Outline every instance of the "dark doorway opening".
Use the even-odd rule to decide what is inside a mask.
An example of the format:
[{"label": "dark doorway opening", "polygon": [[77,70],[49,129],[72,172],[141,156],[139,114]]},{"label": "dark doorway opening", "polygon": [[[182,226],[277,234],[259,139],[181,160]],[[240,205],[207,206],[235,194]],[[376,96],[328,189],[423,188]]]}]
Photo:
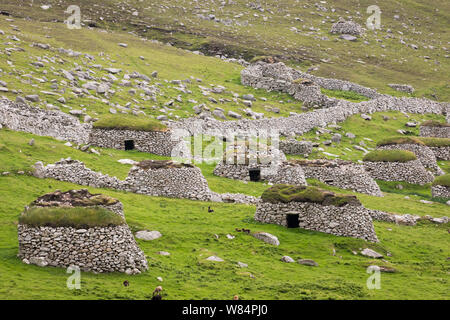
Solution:
[{"label": "dark doorway opening", "polygon": [[126,151],[130,150],[134,150],[135,147],[134,140],[125,140],[125,149]]},{"label": "dark doorway opening", "polygon": [[249,171],[250,181],[257,182],[261,180],[261,170],[259,168],[255,168],[253,169],[249,169]]},{"label": "dark doorway opening", "polygon": [[287,214],[286,217],[287,227],[290,228],[299,228],[299,214],[293,213],[289,214]]}]

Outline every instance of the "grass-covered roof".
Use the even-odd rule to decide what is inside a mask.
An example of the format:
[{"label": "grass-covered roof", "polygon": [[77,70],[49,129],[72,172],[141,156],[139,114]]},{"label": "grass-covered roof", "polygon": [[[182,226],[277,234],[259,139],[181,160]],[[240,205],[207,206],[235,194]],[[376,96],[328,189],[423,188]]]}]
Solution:
[{"label": "grass-covered roof", "polygon": [[418,159],[415,154],[409,151],[403,150],[376,150],[369,153],[364,156],[363,160],[369,162],[406,162]]},{"label": "grass-covered roof", "polygon": [[335,206],[340,207],[348,204],[353,205],[361,205],[360,201],[358,200],[356,196],[350,195],[337,194],[333,192],[310,186],[296,186],[281,184],[275,185],[268,189],[262,194],[261,198],[263,202],[276,203],[303,202],[308,202],[315,203],[327,206]]}]

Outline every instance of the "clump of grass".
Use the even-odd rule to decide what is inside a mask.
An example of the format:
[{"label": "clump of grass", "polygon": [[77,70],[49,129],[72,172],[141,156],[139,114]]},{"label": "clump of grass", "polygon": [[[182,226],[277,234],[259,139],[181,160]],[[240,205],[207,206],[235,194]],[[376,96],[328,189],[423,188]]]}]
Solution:
[{"label": "clump of grass", "polygon": [[327,191],[316,187],[306,186],[296,186],[282,184],[276,185],[268,189],[262,194],[261,199],[265,202],[275,203],[304,202],[310,202],[330,206],[330,205],[340,207],[348,204],[353,205],[362,205],[356,197],[357,196],[350,195],[336,194],[330,191]]},{"label": "clump of grass", "polygon": [[268,63],[272,63],[276,62],[276,59],[274,57],[270,56],[254,56],[250,61],[250,63],[255,63],[260,61]]},{"label": "clump of grass", "polygon": [[396,136],[398,137],[393,137],[387,138],[382,140],[377,143],[377,146],[391,145],[404,144],[410,144],[425,145],[425,143],[418,138],[416,137],[412,137]]},{"label": "clump of grass", "polygon": [[19,223],[34,227],[46,226],[51,227],[72,227],[78,229],[84,228],[118,226],[126,223],[120,215],[101,207],[81,208],[83,207],[32,207],[25,211],[19,218]]},{"label": "clump of grass", "polygon": [[373,162],[406,162],[418,159],[417,158],[414,153],[404,150],[375,150],[365,155],[363,159],[364,161]]},{"label": "clump of grass", "polygon": [[438,127],[450,127],[450,124],[441,122],[436,120],[429,120],[422,123],[421,126]]},{"label": "clump of grass", "polygon": [[436,177],[434,181],[433,180],[433,184],[434,186],[438,185],[441,186],[450,187],[450,174],[446,174],[441,176]]},{"label": "clump of grass", "polygon": [[94,128],[101,129],[114,129],[123,130],[146,131],[154,131],[163,132],[168,130],[166,126],[157,120],[150,118],[145,118],[127,115],[106,115],[94,123]]},{"label": "clump of grass", "polygon": [[329,97],[333,97],[339,99],[343,99],[355,102],[366,101],[370,100],[369,99],[368,97],[364,96],[353,91],[335,90],[333,90],[321,88],[321,92]]},{"label": "clump of grass", "polygon": [[143,160],[137,164],[137,166],[144,170],[155,169],[163,169],[178,168],[189,167],[193,167],[192,165],[188,164],[178,163],[168,160]]},{"label": "clump of grass", "polygon": [[426,146],[431,147],[449,147],[450,145],[450,138],[445,138],[427,137],[421,137],[419,138]]}]

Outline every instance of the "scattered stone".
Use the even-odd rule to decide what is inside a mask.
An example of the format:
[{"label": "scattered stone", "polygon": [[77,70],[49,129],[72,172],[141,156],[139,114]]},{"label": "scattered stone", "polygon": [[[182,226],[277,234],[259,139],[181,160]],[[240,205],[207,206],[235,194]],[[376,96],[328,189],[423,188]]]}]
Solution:
[{"label": "scattered stone", "polygon": [[154,231],[142,230],[144,231],[140,231],[136,232],[135,237],[142,240],[149,241],[157,239],[163,236],[162,235],[159,231]]},{"label": "scattered stone", "polygon": [[383,255],[382,255],[371,249],[367,248],[365,248],[365,249],[361,251],[361,254],[367,257],[378,259],[383,258]]},{"label": "scattered stone", "polygon": [[256,232],[258,233],[253,233],[252,236],[267,243],[277,246],[280,244],[280,243],[277,237],[269,233],[263,232]]},{"label": "scattered stone", "polygon": [[281,261],[288,263],[292,263],[296,261],[289,256],[283,256],[281,259]]},{"label": "scattered stone", "polygon": [[211,256],[206,259],[206,260],[210,261],[219,262],[224,262],[224,260],[217,256]]},{"label": "scattered stone", "polygon": [[317,264],[315,261],[308,259],[299,259],[297,262],[300,264],[310,266],[318,266],[318,262]]}]

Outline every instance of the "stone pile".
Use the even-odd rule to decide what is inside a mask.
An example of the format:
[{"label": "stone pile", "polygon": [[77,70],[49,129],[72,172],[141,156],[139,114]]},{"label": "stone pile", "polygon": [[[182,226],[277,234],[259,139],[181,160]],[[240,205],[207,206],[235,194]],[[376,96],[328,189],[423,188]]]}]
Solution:
[{"label": "stone pile", "polygon": [[[421,125],[420,128],[420,136],[427,137],[448,138],[450,138],[450,125],[435,126],[425,125]],[[449,112],[450,114],[450,109]]]},{"label": "stone pile", "polygon": [[432,193],[432,196],[438,198],[443,198],[450,199],[450,187],[441,185],[433,185],[431,189]]},{"label": "stone pile", "polygon": [[[93,227],[85,229],[70,227],[56,227],[42,226],[36,227],[23,224],[18,224],[19,257],[25,262],[45,266],[63,267],[76,266],[82,270],[101,273],[106,272],[125,272],[129,274],[136,274],[149,269],[145,256],[136,243],[130,230],[125,222],[121,225],[104,227]],[[45,195],[30,205],[32,207],[80,207],[91,208],[96,206],[82,204],[98,196],[90,194],[87,190],[72,191],[62,193],[58,191],[54,193]],[[107,204],[99,205],[123,217],[122,203],[114,199],[109,199]]]},{"label": "stone pile", "polygon": [[415,90],[414,89],[411,85],[403,84],[389,84],[388,86],[394,89],[395,90],[408,93],[410,94],[414,93]]},{"label": "stone pile", "polygon": [[339,21],[333,24],[331,28],[330,32],[334,34],[345,34],[350,35],[361,36],[364,32],[363,28],[358,24],[352,21],[347,21],[343,19],[339,19]]},{"label": "stone pile", "polygon": [[284,153],[290,155],[301,155],[305,157],[308,157],[311,152],[312,152],[313,146],[312,142],[308,141],[299,141],[295,139],[288,139],[284,140],[280,140],[279,143],[279,149]]},{"label": "stone pile", "polygon": [[413,152],[424,167],[429,169],[436,175],[443,175],[444,171],[439,167],[436,161],[436,157],[433,151],[428,147],[424,145],[414,144],[410,144],[407,143],[403,144],[395,144],[379,146],[377,149],[386,150],[405,150]]},{"label": "stone pile", "polygon": [[363,165],[357,164],[350,161],[336,160],[325,160],[320,159],[316,160],[293,160],[292,162],[302,167],[304,173],[306,178],[316,179],[322,182],[342,189],[346,189],[375,196],[383,196],[383,195],[378,185],[366,170]]},{"label": "stone pile", "polygon": [[373,179],[388,181],[402,181],[414,184],[424,185],[433,181],[434,177],[432,173],[426,170],[422,164],[419,160],[412,160],[405,162],[375,162],[365,161],[364,166],[367,172],[371,175]]},{"label": "stone pile", "polygon": [[360,205],[348,205],[341,207],[331,205],[327,206],[315,203],[305,202],[273,203],[261,201],[257,206],[255,216],[255,220],[264,223],[271,223],[281,225],[287,227],[287,215],[298,215],[299,227],[305,229],[328,233],[340,236],[359,238],[370,241],[377,242],[378,240],[373,227],[372,219],[367,209]]}]

